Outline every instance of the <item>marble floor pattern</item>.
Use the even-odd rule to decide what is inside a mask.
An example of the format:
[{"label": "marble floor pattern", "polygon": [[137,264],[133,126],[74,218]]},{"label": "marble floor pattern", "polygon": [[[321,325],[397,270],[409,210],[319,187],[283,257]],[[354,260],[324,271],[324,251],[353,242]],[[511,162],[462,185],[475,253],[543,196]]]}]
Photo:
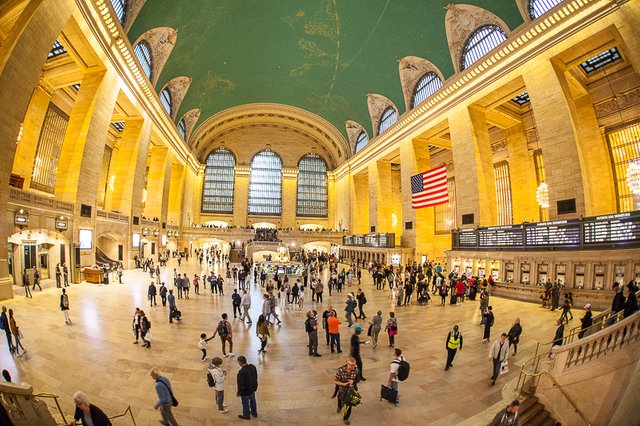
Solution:
[{"label": "marble floor pattern", "polygon": [[[336,368],[344,364],[352,332],[344,320],[345,292],[331,296],[325,290],[325,304],[314,308],[321,313],[328,302],[333,303],[343,321],[341,336],[344,354],[331,354],[320,334],[320,358],[308,357],[304,327],[305,311],[313,307],[308,289],[304,311],[288,309],[281,313],[282,325],[273,328],[266,355],[258,357],[259,342],[255,333],[255,324],[262,307],[260,286],[251,285],[253,326],[248,326],[232,318],[231,296],[233,284],[226,281],[224,298],[205,292],[177,302],[184,318],[180,323],[168,324],[166,307],[150,307],[146,298],[149,276],[140,270],[125,271],[123,285],[74,284],[69,288],[71,325],[66,325],[59,304],[60,290],[50,283],[42,292],[35,291],[33,299],[26,299],[20,289],[14,299],[3,303],[13,311],[24,335],[23,345],[29,350],[22,358],[9,355],[4,337],[0,346],[0,366],[9,370],[16,382],[24,381],[31,384],[36,392],[51,392],[60,396],[63,409],[70,419],[74,408],[72,396],[77,389],[86,392],[94,403],[110,415],[122,413],[130,404],[138,425],[157,425],[161,414],[153,409],[156,397],[149,370],[156,365],[171,381],[180,406],[173,410],[180,425],[215,425],[244,423],[236,416],[241,413],[240,399],[235,396],[235,380],[238,366],[234,358],[226,358],[223,365],[229,374],[225,394],[230,413],[220,415],[215,407],[213,390],[206,385],[205,368],[197,348],[200,333],[212,334],[222,312],[230,313],[234,336],[234,354],[246,356],[258,369],[259,383],[257,398],[259,417],[250,424],[274,425],[279,424],[342,425],[342,415],[337,415],[332,382]],[[395,342],[412,366],[409,380],[400,383],[400,403],[397,407],[379,400],[380,384],[386,382],[393,355],[383,332],[379,347],[361,346],[366,380],[360,386],[363,404],[355,408],[351,418],[353,425],[404,424],[455,424],[471,417],[501,400],[501,385],[517,376],[521,364],[533,354],[537,342],[547,342],[553,337],[554,323],[561,313],[542,309],[539,305],[491,297],[496,318],[491,337],[507,331],[516,315],[521,318],[524,330],[517,356],[510,358],[510,372],[498,380],[497,386],[490,386],[490,363],[487,358],[488,345],[482,343],[479,302],[466,301],[462,306],[439,306],[439,298],[434,298],[428,306],[391,306],[388,290],[375,291],[368,273],[364,273],[362,287],[367,296],[366,315],[370,317],[381,308],[385,322],[391,309],[397,313],[399,332]],[[152,349],[132,344],[131,321],[136,306],[145,310],[152,323]],[[452,369],[444,372],[446,335],[455,323],[459,325],[464,337],[464,349],[457,355]],[[202,267],[193,259],[177,269],[190,275],[201,273]],[[173,260],[162,271],[161,278],[172,286],[173,269],[178,264]],[[218,338],[209,343],[209,357],[222,355]],[[571,327],[578,325],[582,311],[575,310]],[[130,420],[120,418],[115,424],[131,424]]]}]

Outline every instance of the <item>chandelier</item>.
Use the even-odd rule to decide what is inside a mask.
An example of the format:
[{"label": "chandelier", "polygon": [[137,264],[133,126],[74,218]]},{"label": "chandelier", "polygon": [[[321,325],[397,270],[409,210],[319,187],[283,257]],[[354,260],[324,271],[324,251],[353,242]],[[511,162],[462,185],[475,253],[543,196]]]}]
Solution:
[{"label": "chandelier", "polygon": [[629,189],[634,195],[640,195],[640,162],[636,160],[629,163],[626,174],[626,178]]},{"label": "chandelier", "polygon": [[[548,186],[545,182],[541,182],[537,189],[536,195],[536,199],[541,208],[549,208],[550,204],[549,203],[549,193]],[[638,175],[640,178],[640,173]],[[640,171],[640,167],[638,171]]]}]

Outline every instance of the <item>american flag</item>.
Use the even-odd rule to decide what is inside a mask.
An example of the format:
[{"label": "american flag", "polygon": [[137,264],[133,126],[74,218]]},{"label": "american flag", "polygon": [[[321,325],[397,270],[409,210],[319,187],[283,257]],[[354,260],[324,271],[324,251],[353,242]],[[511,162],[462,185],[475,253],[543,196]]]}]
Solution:
[{"label": "american flag", "polygon": [[428,171],[415,175],[411,177],[412,208],[416,209],[443,204],[449,202],[447,183],[446,164],[443,164]]}]

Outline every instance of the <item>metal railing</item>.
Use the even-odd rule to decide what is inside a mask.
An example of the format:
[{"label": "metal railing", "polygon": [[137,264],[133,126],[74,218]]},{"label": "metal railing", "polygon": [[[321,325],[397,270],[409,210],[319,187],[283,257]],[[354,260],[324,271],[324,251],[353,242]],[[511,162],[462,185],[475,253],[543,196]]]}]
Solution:
[{"label": "metal railing", "polygon": [[58,400],[59,396],[54,394],[43,392],[37,394],[33,394],[33,397],[38,398],[46,398],[53,399],[57,408],[58,412],[62,418],[63,421],[65,425],[68,424],[66,417],[62,409]]},{"label": "metal railing", "polygon": [[130,406],[128,406],[124,413],[108,417],[111,420],[118,418],[124,417],[128,414],[129,414],[134,426],[137,426],[136,422],[134,417]]}]

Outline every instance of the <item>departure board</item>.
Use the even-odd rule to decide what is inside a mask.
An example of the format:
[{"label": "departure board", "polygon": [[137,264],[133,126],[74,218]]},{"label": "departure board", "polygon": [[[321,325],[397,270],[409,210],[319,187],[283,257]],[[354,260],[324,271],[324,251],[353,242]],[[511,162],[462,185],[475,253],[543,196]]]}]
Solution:
[{"label": "departure board", "polygon": [[523,240],[522,225],[516,225],[514,226],[506,226],[482,228],[478,230],[479,246],[482,247],[521,247],[523,244]]},{"label": "departure board", "polygon": [[395,233],[388,233],[386,234],[375,234],[357,235],[343,236],[343,245],[348,246],[373,247],[378,248],[395,248]]},{"label": "departure board", "polygon": [[[395,245],[395,236],[394,234],[379,234],[376,240],[374,240],[374,247],[394,247]],[[393,239],[394,241],[390,241],[390,236],[394,237]]]},{"label": "departure board", "polygon": [[530,224],[525,227],[525,240],[527,246],[580,246],[580,220],[565,220],[561,221],[545,222]]},{"label": "departure board", "polygon": [[459,242],[458,240],[458,245],[462,247],[476,247],[478,244],[478,233],[474,230],[470,231],[463,231],[458,234]]},{"label": "departure board", "polygon": [[585,245],[594,244],[594,245],[607,244],[636,244],[640,243],[640,212],[631,212],[601,216],[585,219],[583,226],[583,241]]},{"label": "departure board", "polygon": [[353,245],[353,236],[349,235],[347,236],[343,236],[343,245],[345,245],[349,246]]}]

